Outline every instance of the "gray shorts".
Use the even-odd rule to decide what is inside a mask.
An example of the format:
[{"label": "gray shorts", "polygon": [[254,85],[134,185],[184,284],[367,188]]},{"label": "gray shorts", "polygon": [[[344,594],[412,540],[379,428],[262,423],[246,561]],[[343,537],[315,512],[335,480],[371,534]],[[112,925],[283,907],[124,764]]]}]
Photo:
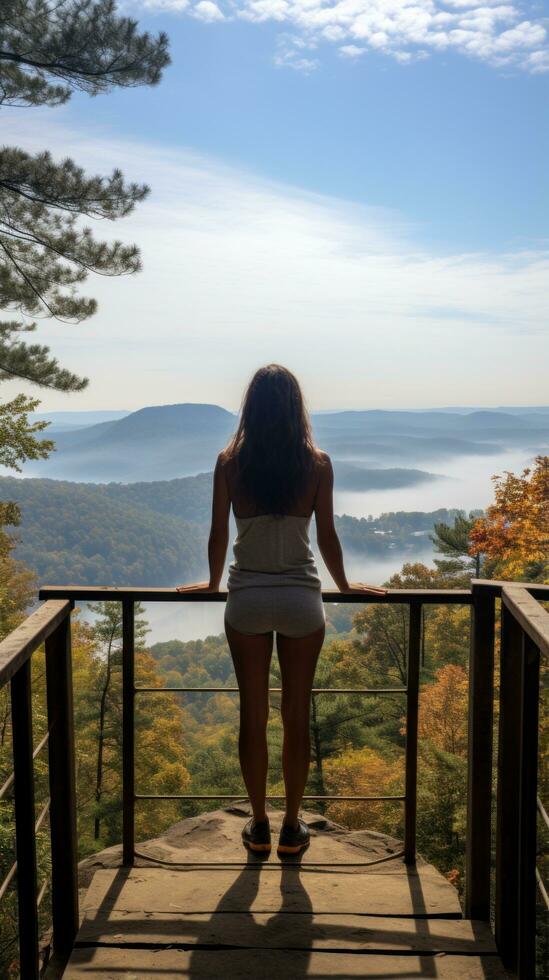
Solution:
[{"label": "gray shorts", "polygon": [[321,590],[307,586],[285,585],[283,586],[256,586],[229,591],[225,609],[225,621],[237,631],[249,635],[265,633],[275,631],[291,638],[298,638],[306,636],[320,629],[326,622]]}]

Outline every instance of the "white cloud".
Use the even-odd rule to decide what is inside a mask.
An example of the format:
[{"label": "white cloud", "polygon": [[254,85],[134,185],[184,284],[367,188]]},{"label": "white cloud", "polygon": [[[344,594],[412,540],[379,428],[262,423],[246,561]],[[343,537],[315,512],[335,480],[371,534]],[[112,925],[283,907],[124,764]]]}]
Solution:
[{"label": "white cloud", "polygon": [[220,9],[218,5],[210,0],[200,0],[200,2],[196,3],[192,9],[191,12],[194,17],[207,23],[223,20],[225,19],[223,12]]},{"label": "white cloud", "polygon": [[361,56],[366,53],[365,48],[356,46],[357,45],[344,45],[339,48],[339,51],[342,56],[353,59]]},{"label": "white cloud", "polygon": [[186,9],[189,5],[189,0],[141,0],[141,4],[145,9],[160,10],[164,10],[174,12],[180,12]]},{"label": "white cloud", "polygon": [[[352,59],[358,40],[362,46],[394,57],[403,64],[416,59],[419,51],[424,58],[429,53],[451,50],[493,65],[536,73],[549,70],[549,51],[545,18],[538,16],[536,0],[516,0],[512,3],[503,3],[499,0],[220,0],[219,5],[206,0],[191,8],[186,0],[133,0],[150,8],[178,11],[185,10],[195,16],[201,7],[204,11],[214,8],[219,13],[201,18],[209,21],[239,18],[258,23],[270,21],[285,26],[287,31],[298,31],[307,42],[321,40],[338,44],[340,53]],[[275,63],[310,72],[318,64],[318,60],[276,53]]]},{"label": "white cloud", "polygon": [[316,47],[315,42],[310,42],[299,36],[282,34],[277,37],[276,52],[274,58],[274,62],[277,67],[288,67],[301,72],[308,74],[315,70],[319,64],[318,59],[308,57],[305,52]]},{"label": "white cloud", "polygon": [[542,403],[546,398],[549,249],[497,253],[463,252],[448,255],[423,246],[399,214],[327,197],[265,180],[194,153],[107,137],[95,138],[70,124],[69,107],[29,116],[15,112],[3,120],[3,140],[33,150],[55,145],[57,156],[71,155],[90,171],[104,173],[118,165],[129,179],[150,183],[153,193],[130,217],[114,225],[96,223],[95,234],[139,243],[144,269],[138,276],[113,279],[91,277],[82,289],[99,300],[99,314],[77,328],[41,321],[38,340],[48,344],[72,370],[88,372],[93,381],[88,391],[72,397],[68,407],[61,395],[44,396],[44,408],[125,407],[190,400],[238,405],[244,379],[261,363],[281,360],[302,377],[314,406],[424,406],[430,404]]}]

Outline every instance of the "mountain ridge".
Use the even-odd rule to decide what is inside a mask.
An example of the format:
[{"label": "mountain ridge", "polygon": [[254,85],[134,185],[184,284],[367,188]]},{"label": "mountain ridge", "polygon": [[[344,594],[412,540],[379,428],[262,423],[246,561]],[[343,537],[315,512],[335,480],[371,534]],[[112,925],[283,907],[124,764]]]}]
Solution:
[{"label": "mountain ridge", "polygon": [[[24,466],[24,476],[77,480],[81,482],[151,482],[181,478],[212,469],[217,455],[237,428],[238,416],[219,405],[201,402],[183,402],[166,405],[145,406],[120,418],[102,421],[90,426],[66,428],[54,433],[56,449],[47,460],[31,461]],[[549,445],[549,414],[516,415],[484,409],[464,414],[427,411],[422,412],[372,409],[312,414],[311,419],[315,441],[339,463],[360,462],[371,470],[386,466],[401,469],[407,465],[422,471],[429,462],[469,455],[491,455],[516,447],[528,449],[532,454]]]}]

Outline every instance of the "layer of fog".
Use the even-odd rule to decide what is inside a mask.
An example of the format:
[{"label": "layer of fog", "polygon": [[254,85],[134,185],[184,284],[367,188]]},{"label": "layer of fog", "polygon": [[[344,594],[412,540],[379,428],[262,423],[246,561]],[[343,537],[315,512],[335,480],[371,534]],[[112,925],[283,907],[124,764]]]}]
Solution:
[{"label": "layer of fog", "polygon": [[[443,467],[430,469],[445,479],[422,483],[414,487],[403,487],[383,490],[373,489],[367,492],[338,492],[336,487],[334,495],[335,512],[339,514],[347,514],[358,518],[370,515],[378,516],[382,513],[394,511],[431,511],[442,507],[468,510],[485,508],[493,498],[492,476],[509,470],[519,474],[526,467],[532,465],[535,452],[530,453],[521,448],[486,457],[468,456],[445,460]],[[416,464],[420,465],[421,461],[417,459]]]}]

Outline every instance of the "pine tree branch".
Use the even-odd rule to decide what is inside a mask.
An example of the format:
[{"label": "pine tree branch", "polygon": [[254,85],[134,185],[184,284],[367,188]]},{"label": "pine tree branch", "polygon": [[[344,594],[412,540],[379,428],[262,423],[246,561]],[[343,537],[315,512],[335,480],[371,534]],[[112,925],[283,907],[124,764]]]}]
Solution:
[{"label": "pine tree branch", "polygon": [[[36,376],[31,375],[18,370],[12,370],[0,361],[0,373],[7,374],[13,377],[35,384],[40,387],[47,388],[58,391],[67,389],[45,381]],[[88,383],[88,378],[77,379],[82,384],[69,390],[82,390]]]},{"label": "pine tree branch", "polygon": [[40,302],[44,305],[49,312],[51,316],[56,316],[47,302],[18,264],[5,244],[0,239],[0,246],[6,254],[20,275]]},{"label": "pine tree branch", "polygon": [[52,72],[60,72],[85,77],[95,78],[123,72],[127,73],[135,70],[140,66],[138,62],[129,63],[118,68],[112,67],[113,63],[98,71],[91,71],[90,69],[76,68],[67,63],[51,61],[51,62],[34,60],[11,52],[0,50],[0,59],[40,70]]}]

